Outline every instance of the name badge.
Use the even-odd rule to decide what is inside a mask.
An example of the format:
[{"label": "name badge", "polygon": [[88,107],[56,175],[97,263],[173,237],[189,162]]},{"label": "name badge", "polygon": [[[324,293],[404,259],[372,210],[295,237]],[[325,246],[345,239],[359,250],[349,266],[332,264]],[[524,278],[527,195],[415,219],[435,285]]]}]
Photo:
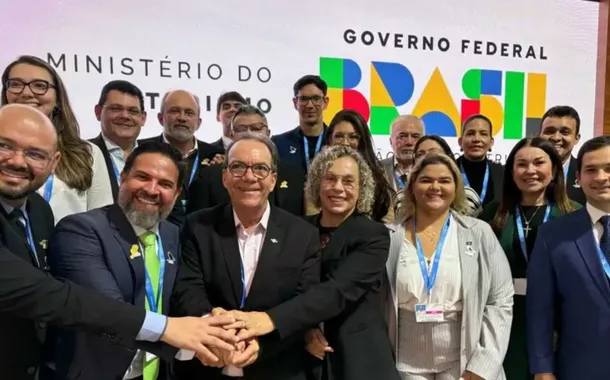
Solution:
[{"label": "name badge", "polygon": [[422,304],[415,305],[416,322],[420,323],[424,323],[443,322],[444,320],[444,314],[442,309],[438,308],[431,308],[426,305]]},{"label": "name badge", "polygon": [[524,296],[526,295],[527,283],[527,279],[525,278],[516,278],[518,279],[514,279],[514,294],[517,295]]}]

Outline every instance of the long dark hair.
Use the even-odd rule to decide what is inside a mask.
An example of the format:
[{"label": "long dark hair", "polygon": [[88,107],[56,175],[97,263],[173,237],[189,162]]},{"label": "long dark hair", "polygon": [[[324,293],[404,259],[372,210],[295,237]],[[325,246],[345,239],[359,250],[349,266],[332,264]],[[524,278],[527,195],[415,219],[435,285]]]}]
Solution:
[{"label": "long dark hair", "polygon": [[61,159],[55,171],[56,175],[71,188],[83,193],[91,187],[93,175],[93,159],[90,145],[80,138],[80,131],[78,123],[71,107],[65,86],[55,69],[46,62],[37,57],[25,55],[19,57],[7,66],[2,75],[1,105],[8,104],[6,83],[13,67],[19,64],[27,64],[45,69],[50,75],[56,90],[57,104],[50,117],[57,132],[58,138],[58,149],[61,153]]},{"label": "long dark hair", "polygon": [[455,161],[455,156],[451,148],[445,139],[437,135],[425,135],[419,138],[414,147],[414,154],[416,154],[419,147],[423,142],[427,140],[431,140],[435,142],[440,145],[445,155],[449,156],[451,158]]},{"label": "long dark hair", "polygon": [[533,138],[525,138],[519,141],[512,149],[507,159],[504,172],[504,185],[501,199],[499,205],[491,222],[491,226],[497,231],[501,231],[504,227],[510,213],[514,211],[521,201],[521,191],[517,186],[513,177],[513,169],[516,154],[522,149],[526,147],[532,147],[541,149],[550,157],[552,165],[552,170],[553,178],[545,190],[545,196],[548,202],[558,207],[562,215],[573,211],[573,207],[567,196],[567,192],[565,186],[565,181],[561,159],[552,143],[540,137]]},{"label": "long dark hair", "polygon": [[381,221],[388,213],[390,209],[393,196],[393,190],[385,175],[384,171],[376,156],[371,134],[367,124],[363,117],[358,112],[351,110],[342,110],[334,116],[327,129],[324,139],[326,146],[330,143],[332,135],[337,124],[341,122],[347,122],[351,124],[360,137],[357,150],[366,161],[372,172],[376,184],[375,189],[375,200],[372,209],[371,218],[376,221]]}]

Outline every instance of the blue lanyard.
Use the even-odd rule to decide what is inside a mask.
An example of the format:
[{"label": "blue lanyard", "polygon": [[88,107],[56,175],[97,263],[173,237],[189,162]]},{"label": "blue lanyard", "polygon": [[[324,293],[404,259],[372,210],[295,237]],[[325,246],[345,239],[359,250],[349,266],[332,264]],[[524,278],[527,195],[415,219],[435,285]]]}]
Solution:
[{"label": "blue lanyard", "polygon": [[240,265],[241,275],[242,289],[242,293],[240,303],[240,309],[243,309],[244,305],[245,305],[247,288],[246,287],[245,277],[244,270],[243,261]]},{"label": "blue lanyard", "polygon": [[54,175],[55,174],[51,173],[45,182],[44,189],[43,197],[47,203],[49,202],[51,198],[53,185],[54,179]]},{"label": "blue lanyard", "polygon": [[198,152],[193,163],[192,169],[191,172],[189,179],[188,185],[190,186],[191,182],[192,182],[194,177],[197,170],[197,166],[200,165],[199,160],[199,152]]},{"label": "blue lanyard", "polygon": [[[309,148],[309,146],[307,136],[303,136],[305,155],[306,165],[307,169],[310,165]],[[314,157],[320,151],[323,137],[323,133],[321,133],[318,137],[314,153]]]},{"label": "blue lanyard", "polygon": [[416,248],[422,274],[427,291],[428,297],[430,294],[436,280],[438,270],[443,247],[446,239],[450,222],[450,215],[448,215],[444,225],[434,253],[434,260],[430,272],[427,271],[426,261],[421,244],[416,232],[416,223],[414,218],[413,221],[413,231],[415,238]]},{"label": "blue lanyard", "polygon": [[31,228],[29,221],[29,219],[24,213],[23,216],[25,226],[27,242],[30,248],[31,252],[32,255],[38,267],[40,268],[40,264],[35,244],[34,245],[34,240]]},{"label": "blue lanyard", "polygon": [[569,165],[566,165],[566,166],[563,171],[564,173],[564,182],[566,185],[567,187],[568,177]]},{"label": "blue lanyard", "polygon": [[607,277],[610,278],[610,265],[607,260],[600,246],[598,244],[597,247],[598,252],[602,265],[602,266]]},{"label": "blue lanyard", "polygon": [[113,169],[114,175],[115,175],[115,179],[120,185],[120,174],[117,166],[113,158],[111,156],[111,161]]},{"label": "blue lanyard", "polygon": [[[150,311],[154,313],[160,312],[158,309],[163,291],[164,280],[165,266],[166,262],[165,260],[165,256],[160,236],[156,233],[157,249],[157,256],[160,263],[160,267],[159,280],[156,299],[153,290],[151,278],[146,265],[144,265],[145,271],[145,284],[146,296],[148,303]],[[145,255],[144,248],[140,243],[140,248]]]},{"label": "blue lanyard", "polygon": [[398,185],[399,189],[404,189],[405,185],[404,181],[401,178],[401,176],[399,176],[395,173],[396,180]]},{"label": "blue lanyard", "polygon": [[[489,161],[486,166],[486,170],[484,176],[482,187],[481,191],[480,198],[481,203],[483,203],[485,199],[485,198],[488,188],[490,173],[490,168]],[[460,168],[465,186],[470,188],[470,184],[463,166],[463,164],[460,164]]]},{"label": "blue lanyard", "polygon": [[[525,240],[523,224],[521,214],[518,207],[515,212],[515,220],[517,228],[518,236],[522,253],[527,264],[528,261],[528,256],[526,242]],[[546,207],[544,218],[542,223],[547,222],[549,218],[551,210],[551,204],[549,203]]]}]

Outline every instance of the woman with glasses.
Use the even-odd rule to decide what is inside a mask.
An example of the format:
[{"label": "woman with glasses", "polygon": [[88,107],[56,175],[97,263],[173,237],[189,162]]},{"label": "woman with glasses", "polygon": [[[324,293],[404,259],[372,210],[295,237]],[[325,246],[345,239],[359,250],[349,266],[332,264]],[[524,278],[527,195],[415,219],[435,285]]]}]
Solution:
[{"label": "woman with glasses", "polygon": [[324,140],[326,145],[335,146],[340,145],[347,146],[358,151],[364,159],[371,170],[374,180],[375,185],[374,194],[374,202],[372,206],[371,216],[373,220],[380,222],[389,222],[393,220],[393,216],[392,197],[393,191],[385,176],[384,171],[376,156],[373,141],[367,124],[363,117],[357,112],[352,110],[342,110],[336,114],[328,126]]},{"label": "woman with glasses", "polygon": [[38,109],[50,118],[56,128],[58,136],[58,149],[62,156],[54,174],[51,174],[39,192],[52,207],[56,223],[65,216],[104,206],[113,203],[111,187],[102,153],[98,147],[80,138],[79,126],[71,107],[65,87],[57,73],[51,66],[39,58],[31,56],[21,56],[7,66],[2,75],[1,105],[16,103],[29,105]]},{"label": "woman with glasses", "polygon": [[577,203],[568,200],[565,184],[562,162],[552,143],[541,138],[524,138],[516,144],[508,156],[504,172],[504,188],[499,202],[495,201],[485,207],[481,218],[490,223],[507,257],[509,262],[515,289],[513,319],[510,341],[504,364],[507,380],[529,380],[533,378],[529,371],[526,336],[526,274],[529,260],[540,225],[550,220],[558,218],[580,207]]},{"label": "woman with glasses", "polygon": [[508,263],[497,238],[487,223],[464,215],[466,204],[462,176],[453,158],[441,153],[430,152],[414,164],[404,191],[405,200],[395,223],[390,226],[391,242],[387,266],[389,284],[388,299],[388,326],[395,353],[397,368],[403,380],[505,380],[502,364],[508,343],[512,317],[513,289]]}]

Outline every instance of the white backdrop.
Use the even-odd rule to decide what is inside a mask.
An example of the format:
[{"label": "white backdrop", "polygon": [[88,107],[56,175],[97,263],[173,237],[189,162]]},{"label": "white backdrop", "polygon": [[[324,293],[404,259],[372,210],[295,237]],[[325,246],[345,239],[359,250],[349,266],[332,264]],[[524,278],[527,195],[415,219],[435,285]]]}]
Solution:
[{"label": "white backdrop", "polygon": [[[482,75],[481,87],[492,95],[481,97],[481,110],[493,119],[496,142],[493,154],[506,155],[521,133],[525,135],[527,117],[537,118],[550,105],[567,104],[574,106],[582,116],[582,140],[593,137],[598,19],[599,4],[580,0],[515,0],[508,2],[496,0],[412,0],[408,2],[397,0],[311,0],[303,4],[278,0],[251,2],[228,0],[220,2],[190,0],[173,2],[144,0],[89,2],[78,0],[50,0],[34,4],[21,0],[2,0],[0,7],[6,39],[0,52],[0,66],[4,67],[19,54],[37,55],[57,66],[65,82],[85,139],[97,135],[100,129],[92,111],[103,85],[113,79],[122,78],[133,82],[148,94],[146,104],[149,117],[141,137],[159,134],[161,129],[156,120],[160,96],[169,89],[183,88],[197,93],[203,100],[203,124],[197,137],[209,141],[217,140],[222,130],[215,119],[215,99],[224,91],[237,90],[266,109],[273,134],[296,127],[298,119],[291,102],[293,81],[306,74],[320,74],[320,57],[352,59],[361,70],[361,78],[355,88],[376,108],[371,123],[377,148],[384,156],[388,151],[387,121],[396,113],[413,113],[423,116],[431,130],[454,131],[460,121],[464,74],[471,69],[493,70]],[[343,85],[349,87],[357,82],[358,73],[353,64],[344,64]],[[326,119],[343,106],[341,89],[331,89],[331,103]],[[341,87],[341,75],[327,68],[321,74],[335,87]],[[247,66],[252,74],[248,81],[239,80],[239,66]],[[504,113],[514,125],[510,132],[513,139],[505,138]],[[496,54],[487,54],[488,41],[496,45]],[[423,49],[422,39],[433,41],[432,49]],[[515,45],[521,45],[522,57],[514,57]],[[87,61],[87,56],[96,65],[101,61],[101,73]],[[531,44],[535,57],[523,57]],[[371,62],[386,62],[394,64],[376,64],[371,72]],[[455,149],[457,139],[449,136],[449,141]],[[517,100],[505,99],[508,91]],[[395,64],[407,67],[410,74]],[[449,116],[448,123],[439,111]],[[261,80],[255,77],[260,68]],[[379,86],[377,75],[385,85]]]}]

